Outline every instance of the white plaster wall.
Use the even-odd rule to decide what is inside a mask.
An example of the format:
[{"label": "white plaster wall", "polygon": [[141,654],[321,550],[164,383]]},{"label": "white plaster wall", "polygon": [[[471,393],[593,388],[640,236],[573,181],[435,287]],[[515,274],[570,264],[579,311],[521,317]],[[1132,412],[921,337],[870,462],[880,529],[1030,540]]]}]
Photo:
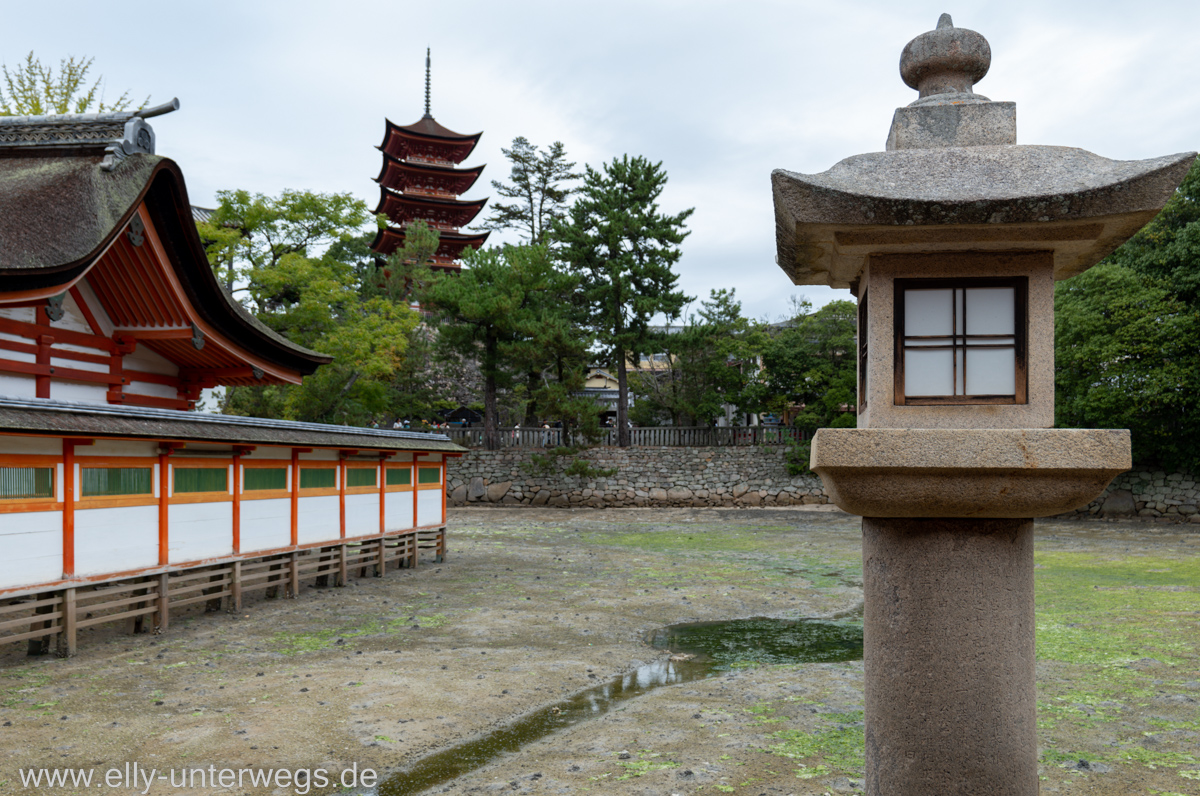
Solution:
[{"label": "white plaster wall", "polygon": [[[87,278],[76,283],[76,287],[86,303],[98,325],[101,336],[111,337],[114,327],[111,321],[98,298],[95,294]],[[68,299],[73,302],[74,298],[69,295]]]},{"label": "white plaster wall", "polygon": [[35,313],[37,308],[31,307],[10,307],[8,308],[0,308],[0,317],[7,318],[28,323],[36,323]]},{"label": "white plaster wall", "polygon": [[169,360],[143,345],[139,344],[133,353],[124,356],[122,360],[123,368],[174,376],[178,374],[178,367]]},{"label": "white plaster wall", "polygon": [[77,510],[75,514],[75,570],[78,575],[95,575],[158,565],[158,505]]},{"label": "white plaster wall", "polygon": [[3,435],[0,438],[0,454],[27,454],[60,456],[62,451],[62,443],[60,438],[32,437],[23,437]]},{"label": "white plaster wall", "polygon": [[240,504],[240,551],[244,553],[291,546],[291,501],[287,498],[280,499],[242,500]]},{"label": "white plaster wall", "polygon": [[[0,395],[15,398],[36,398],[36,377],[11,374],[0,374]],[[19,352],[6,352],[15,356]]]},{"label": "white plaster wall", "polygon": [[169,508],[168,559],[170,563],[179,563],[232,554],[232,501],[225,502],[173,504]]},{"label": "white plaster wall", "polygon": [[60,320],[51,322],[51,328],[57,328],[89,334],[95,333],[88,323],[73,296],[67,293],[62,304],[63,316]]},{"label": "white plaster wall", "polygon": [[298,544],[307,544],[340,539],[340,521],[339,498],[337,495],[299,498],[298,519]]},{"label": "white plaster wall", "polygon": [[94,383],[61,381],[52,378],[50,388],[50,396],[52,400],[87,402],[94,403],[107,403],[107,385]]},{"label": "white plaster wall", "polygon": [[374,534],[380,531],[379,518],[379,494],[355,494],[346,496],[346,533],[347,537]]},{"label": "white plaster wall", "polygon": [[387,492],[385,499],[385,526],[387,530],[402,530],[414,527],[413,518],[413,502],[412,491],[406,492]]},{"label": "white plaster wall", "polygon": [[291,452],[291,448],[277,447],[260,447],[243,456],[243,460],[257,460],[261,459],[282,460],[281,466],[290,466]]},{"label": "white plaster wall", "polygon": [[442,521],[442,490],[418,490],[417,512],[418,516],[417,526],[441,525]]},{"label": "white plaster wall", "polygon": [[[96,439],[93,445],[85,446],[79,446],[75,449],[77,457],[99,456],[103,457],[114,456],[121,456],[158,457],[158,443],[154,442],[138,440],[112,440]],[[132,466],[146,466],[140,464]]]},{"label": "white plaster wall", "polygon": [[34,585],[59,580],[63,574],[62,547],[62,515],[60,511],[45,511],[3,515],[0,522],[0,588]]}]

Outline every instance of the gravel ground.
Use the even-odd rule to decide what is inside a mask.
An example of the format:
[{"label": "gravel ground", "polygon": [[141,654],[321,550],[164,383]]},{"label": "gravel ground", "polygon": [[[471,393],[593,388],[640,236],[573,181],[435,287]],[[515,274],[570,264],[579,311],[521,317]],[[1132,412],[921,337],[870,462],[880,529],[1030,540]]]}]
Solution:
[{"label": "gravel ground", "polygon": [[[668,624],[754,616],[819,617],[852,614],[862,603],[858,520],[824,506],[789,509],[452,509],[447,562],[353,581],[347,588],[303,589],[298,599],[255,600],[237,615],[188,613],[161,636],[126,636],[112,628],[84,631],[76,659],[26,658],[17,644],[0,653],[0,793],[208,793],[259,794],[367,792],[361,789],[273,782],[265,787],[212,784],[206,776],[224,769],[323,769],[334,784],[351,766],[394,777],[381,794],[416,792],[402,772],[424,756],[478,738],[667,654],[645,645],[646,633]],[[1038,525],[1039,727],[1044,793],[1200,795],[1200,537],[1185,526],[1047,521]],[[862,669],[860,663],[746,667],[650,691],[599,716],[538,739],[429,791],[453,793],[838,794],[862,791]],[[21,770],[62,767],[93,770],[93,786],[23,787]],[[134,787],[103,784],[104,772],[134,763],[164,776],[192,771],[190,786],[157,779]]]}]

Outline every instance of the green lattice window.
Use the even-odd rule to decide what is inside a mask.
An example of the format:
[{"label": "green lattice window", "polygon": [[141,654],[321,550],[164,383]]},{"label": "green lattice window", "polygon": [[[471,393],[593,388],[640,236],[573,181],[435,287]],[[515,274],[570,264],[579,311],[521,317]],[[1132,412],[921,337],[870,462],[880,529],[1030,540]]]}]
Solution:
[{"label": "green lattice window", "polygon": [[440,467],[420,467],[418,470],[418,484],[438,484],[441,482]]},{"label": "green lattice window", "polygon": [[411,485],[411,468],[389,468],[386,472],[386,483],[388,486]]},{"label": "green lattice window", "polygon": [[337,486],[336,475],[336,470],[333,468],[301,468],[300,479],[300,486],[302,489],[317,488],[333,488]]},{"label": "green lattice window", "polygon": [[174,493],[228,492],[228,471],[226,467],[209,468],[195,467],[181,467],[175,466],[173,470]]},{"label": "green lattice window", "polygon": [[377,474],[375,468],[347,468],[347,487],[377,487]]},{"label": "green lattice window", "polygon": [[51,498],[55,496],[54,479],[55,468],[0,467],[0,499],[18,499]]},{"label": "green lattice window", "polygon": [[248,468],[244,470],[244,491],[271,490],[287,490],[287,468]]},{"label": "green lattice window", "polygon": [[149,495],[153,493],[153,482],[151,467],[115,468],[100,468],[82,467],[81,472],[81,487],[83,497],[95,497],[137,495]]}]

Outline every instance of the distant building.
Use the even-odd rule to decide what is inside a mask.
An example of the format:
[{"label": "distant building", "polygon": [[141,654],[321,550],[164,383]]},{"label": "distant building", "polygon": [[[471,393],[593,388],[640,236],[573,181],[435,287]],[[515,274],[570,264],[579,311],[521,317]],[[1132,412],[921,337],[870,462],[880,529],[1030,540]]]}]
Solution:
[{"label": "distant building", "polygon": [[430,61],[427,51],[425,115],[412,125],[400,126],[386,119],[385,137],[379,148],[383,156],[382,169],[375,179],[380,187],[380,200],[375,212],[386,215],[390,224],[379,232],[369,248],[384,259],[404,245],[407,225],[420,219],[440,233],[440,244],[433,257],[434,266],[450,271],[461,267],[457,261],[467,247],[480,248],[487,239],[489,233],[471,234],[461,232],[483,209],[487,199],[463,200],[457,198],[473,186],[484,167],[456,168],[473,151],[483,133],[466,135],[454,132],[436,122],[430,112],[429,75]]}]

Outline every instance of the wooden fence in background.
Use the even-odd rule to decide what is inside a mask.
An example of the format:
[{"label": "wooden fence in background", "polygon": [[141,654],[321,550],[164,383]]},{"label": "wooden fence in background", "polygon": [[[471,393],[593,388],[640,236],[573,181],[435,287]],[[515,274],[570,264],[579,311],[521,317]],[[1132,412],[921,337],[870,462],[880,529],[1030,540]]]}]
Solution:
[{"label": "wooden fence in background", "polygon": [[[776,426],[740,426],[736,427],[634,427],[630,429],[631,445],[637,447],[715,447],[761,445],[780,445],[790,442],[804,441],[808,436],[800,429]],[[522,428],[501,429],[501,447],[548,448],[565,444],[562,429]],[[449,428],[441,431],[458,444],[468,448],[483,448],[483,428]],[[617,428],[607,428],[598,442],[600,446],[617,446]]]}]

